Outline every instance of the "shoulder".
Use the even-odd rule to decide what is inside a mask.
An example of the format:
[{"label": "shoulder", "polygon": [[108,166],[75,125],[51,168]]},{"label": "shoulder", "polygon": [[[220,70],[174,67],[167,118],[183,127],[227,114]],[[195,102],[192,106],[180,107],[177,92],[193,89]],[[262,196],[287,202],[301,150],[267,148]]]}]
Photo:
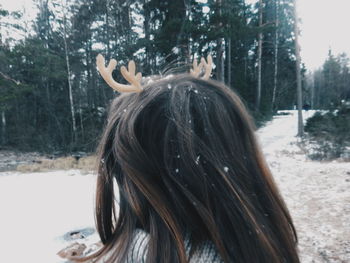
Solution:
[{"label": "shoulder", "polygon": [[[146,231],[138,230],[134,234],[133,239],[127,259],[127,263],[145,263],[146,261],[148,246],[149,239],[149,235]],[[219,263],[223,262],[220,257],[216,250],[215,246],[211,242],[207,242],[197,250],[192,256],[190,260],[191,263]],[[190,249],[190,244],[187,244],[186,247],[188,254]]]},{"label": "shoulder", "polygon": [[215,247],[213,243],[209,242],[205,242],[199,249],[198,248],[192,256],[190,260],[190,263],[221,263],[223,262]]},{"label": "shoulder", "polygon": [[146,262],[147,249],[148,249],[149,234],[142,230],[136,230],[134,234],[133,238],[127,258],[127,263],[142,263]]}]

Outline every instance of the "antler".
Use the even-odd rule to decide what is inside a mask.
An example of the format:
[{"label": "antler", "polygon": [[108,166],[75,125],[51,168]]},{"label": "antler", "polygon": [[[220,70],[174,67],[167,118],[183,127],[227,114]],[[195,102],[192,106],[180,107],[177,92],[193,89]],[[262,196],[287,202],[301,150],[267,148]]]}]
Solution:
[{"label": "antler", "polygon": [[198,66],[197,61],[198,60],[194,59],[193,64],[193,69],[190,70],[191,75],[195,77],[198,77],[200,74],[203,68],[205,69],[205,72],[202,78],[206,80],[208,80],[210,77],[212,70],[213,61],[211,55],[208,55],[207,57],[207,61],[202,57],[199,65]]},{"label": "antler", "polygon": [[195,77],[198,77],[201,72],[202,67],[201,64],[202,66],[201,62],[198,66],[197,59],[194,59],[193,62],[193,69],[190,70],[191,75]]},{"label": "antler", "polygon": [[142,73],[138,73],[135,75],[136,68],[135,63],[132,59],[128,64],[128,69],[122,65],[121,69],[121,73],[123,76],[131,85],[120,84],[113,79],[112,74],[113,70],[116,68],[117,62],[114,58],[109,63],[107,67],[105,67],[105,60],[103,56],[99,54],[96,59],[97,67],[101,75],[108,85],[115,90],[119,92],[138,92],[142,91],[141,81],[142,77]]},{"label": "antler", "polygon": [[203,57],[201,59],[201,63],[205,69],[205,75],[204,73],[203,79],[208,80],[210,77],[212,71],[212,67],[213,63],[212,57],[213,56],[209,55],[207,57],[207,63]]}]

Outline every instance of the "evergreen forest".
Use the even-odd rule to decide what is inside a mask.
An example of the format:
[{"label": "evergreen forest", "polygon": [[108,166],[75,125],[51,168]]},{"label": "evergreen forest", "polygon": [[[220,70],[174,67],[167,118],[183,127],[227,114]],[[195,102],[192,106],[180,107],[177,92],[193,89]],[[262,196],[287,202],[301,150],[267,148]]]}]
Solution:
[{"label": "evergreen forest", "polygon": [[[222,81],[238,93],[258,123],[271,117],[278,109],[294,109],[297,102],[297,66],[296,37],[299,33],[295,26],[294,0],[261,0],[249,5],[245,0],[134,0],[34,0],[36,8],[36,17],[29,20],[25,10],[11,12],[0,7],[0,147],[27,151],[32,150],[44,152],[89,152],[94,150],[104,125],[109,104],[118,94],[107,86],[97,71],[95,62],[97,54],[103,54],[107,61],[114,58],[118,61],[117,69],[132,59],[136,60],[137,70],[146,76],[189,71],[193,60],[212,54],[215,65],[212,78]],[[327,109],[338,106],[350,99],[350,74],[349,59],[346,54],[333,54],[330,49],[328,58],[320,69],[310,74],[302,63],[300,67],[302,92],[302,104],[315,109]],[[113,77],[120,82],[126,82],[116,69]]]}]

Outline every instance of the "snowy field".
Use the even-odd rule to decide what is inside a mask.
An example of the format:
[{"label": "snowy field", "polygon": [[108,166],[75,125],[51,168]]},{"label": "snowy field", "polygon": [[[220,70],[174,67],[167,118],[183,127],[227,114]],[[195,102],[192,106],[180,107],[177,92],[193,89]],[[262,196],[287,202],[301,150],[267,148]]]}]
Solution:
[{"label": "snowy field", "polygon": [[[12,263],[28,262],[49,263],[64,263],[56,254],[59,250],[75,241],[90,244],[98,240],[96,233],[92,234],[94,223],[93,211],[94,205],[95,175],[84,175],[75,169],[70,171],[56,171],[45,173],[22,174],[17,172],[0,172],[0,240],[1,262]],[[291,115],[278,116],[257,132],[262,147],[271,169],[290,210],[299,235],[300,251],[302,262],[337,262],[341,263],[350,262],[350,163],[329,162],[321,163],[308,160],[303,153],[297,146],[296,131],[297,115],[293,111]],[[70,234],[81,229],[85,239]]]}]

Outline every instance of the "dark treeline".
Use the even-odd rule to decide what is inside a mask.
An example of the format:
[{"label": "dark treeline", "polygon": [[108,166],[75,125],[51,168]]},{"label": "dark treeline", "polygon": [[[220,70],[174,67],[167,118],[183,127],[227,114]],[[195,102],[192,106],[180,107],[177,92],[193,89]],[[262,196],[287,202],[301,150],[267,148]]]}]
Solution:
[{"label": "dark treeline", "polygon": [[[174,69],[189,70],[192,59],[212,53],[215,64],[213,78],[221,80],[237,91],[257,118],[263,118],[278,109],[292,109],[296,101],[296,81],[293,0],[261,0],[255,5],[247,5],[244,0],[210,0],[206,1],[184,0],[161,1],[157,0],[88,0],[35,0],[38,11],[35,21],[24,21],[22,12],[11,13],[0,8],[0,32],[11,32],[0,36],[0,94],[1,132],[0,145],[25,150],[37,150],[49,152],[60,151],[68,152],[81,150],[88,151],[94,149],[105,120],[106,107],[116,94],[103,81],[96,70],[95,59],[98,53],[103,53],[107,60],[117,58],[118,66],[125,65],[130,58],[136,60],[138,69],[144,76],[158,74]],[[324,87],[329,85],[320,75],[312,85],[304,85],[304,89],[310,88],[318,106],[326,105],[329,101],[322,101]],[[316,75],[333,74],[333,64],[341,63],[338,58],[329,57],[328,66]],[[116,69],[113,76],[120,82],[124,81]],[[9,37],[20,34],[20,38]]]}]

